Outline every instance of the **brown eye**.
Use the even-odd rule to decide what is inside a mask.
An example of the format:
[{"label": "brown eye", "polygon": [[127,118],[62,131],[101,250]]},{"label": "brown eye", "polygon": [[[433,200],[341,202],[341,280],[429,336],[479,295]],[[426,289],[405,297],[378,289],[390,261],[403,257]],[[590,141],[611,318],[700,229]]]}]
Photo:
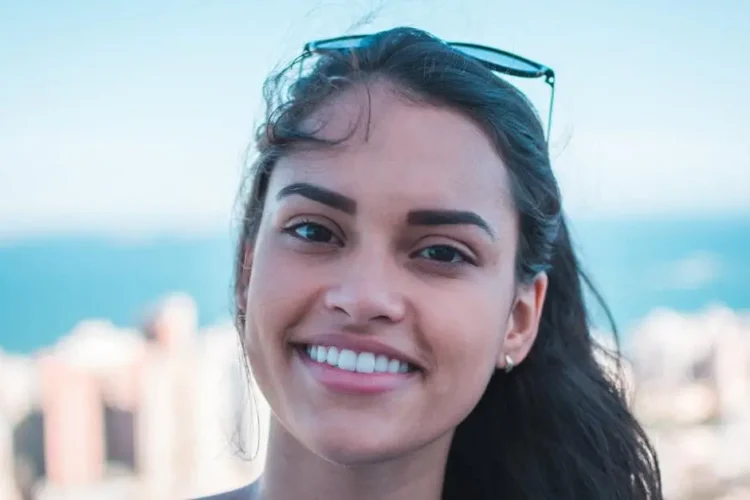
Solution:
[{"label": "brown eye", "polygon": [[311,222],[303,222],[286,229],[285,231],[297,238],[314,243],[337,243],[338,240],[332,231],[322,225]]},{"label": "brown eye", "polygon": [[473,263],[464,253],[449,245],[433,245],[420,250],[416,255],[422,258],[448,264],[452,264]]}]

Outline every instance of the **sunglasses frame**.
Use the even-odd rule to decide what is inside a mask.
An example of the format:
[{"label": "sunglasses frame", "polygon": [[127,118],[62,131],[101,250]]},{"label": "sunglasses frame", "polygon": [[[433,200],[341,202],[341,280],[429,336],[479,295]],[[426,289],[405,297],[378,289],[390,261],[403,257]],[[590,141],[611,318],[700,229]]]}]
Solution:
[{"label": "sunglasses frame", "polygon": [[[489,46],[471,43],[442,41],[447,45],[455,49],[463,55],[479,62],[492,71],[522,78],[543,78],[550,88],[550,101],[548,115],[546,138],[548,142],[550,137],[555,94],[555,87],[556,75],[552,68],[516,54]],[[364,40],[373,35],[348,35],[337,37],[308,42],[304,45],[303,52],[309,54],[328,52],[340,52],[356,48],[355,46],[347,47],[330,47],[337,43],[358,40]],[[526,71],[502,65],[492,61],[461,50],[463,48],[484,51],[518,61],[535,68],[535,71]]]}]

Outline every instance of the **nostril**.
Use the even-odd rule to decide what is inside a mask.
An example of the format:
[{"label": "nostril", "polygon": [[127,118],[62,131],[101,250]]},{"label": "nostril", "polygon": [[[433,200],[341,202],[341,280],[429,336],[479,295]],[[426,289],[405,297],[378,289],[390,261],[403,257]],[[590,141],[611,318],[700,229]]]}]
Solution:
[{"label": "nostril", "polygon": [[323,297],[323,304],[326,309],[333,312],[346,314],[349,319],[357,323],[366,323],[374,320],[380,322],[384,321],[393,322],[400,320],[405,312],[406,308],[402,295],[382,286],[381,280],[361,280],[355,283],[349,283],[327,289]]}]

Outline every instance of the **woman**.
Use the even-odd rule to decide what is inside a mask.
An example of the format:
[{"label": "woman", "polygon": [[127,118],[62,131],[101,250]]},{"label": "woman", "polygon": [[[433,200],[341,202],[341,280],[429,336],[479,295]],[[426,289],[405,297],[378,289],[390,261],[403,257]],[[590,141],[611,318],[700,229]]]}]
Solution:
[{"label": "woman", "polygon": [[657,459],[645,434],[628,409],[620,388],[595,359],[597,348],[590,334],[581,283],[582,275],[569,238],[542,125],[524,96],[479,61],[419,30],[399,28],[364,38],[346,50],[321,51],[312,58],[304,56],[267,82],[268,115],[257,137],[258,159],[246,201],[236,270],[237,324],[252,372],[272,410],[267,458],[263,476],[254,485],[215,497],[272,500],[306,498],[345,499],[661,499]]}]

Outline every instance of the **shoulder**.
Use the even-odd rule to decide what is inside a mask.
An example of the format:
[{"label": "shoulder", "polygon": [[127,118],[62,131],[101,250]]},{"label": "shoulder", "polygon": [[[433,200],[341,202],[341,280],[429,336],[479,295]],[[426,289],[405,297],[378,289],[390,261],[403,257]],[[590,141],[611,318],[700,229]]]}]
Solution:
[{"label": "shoulder", "polygon": [[252,483],[237,489],[217,494],[193,499],[191,500],[252,500],[256,498],[256,483]]}]

